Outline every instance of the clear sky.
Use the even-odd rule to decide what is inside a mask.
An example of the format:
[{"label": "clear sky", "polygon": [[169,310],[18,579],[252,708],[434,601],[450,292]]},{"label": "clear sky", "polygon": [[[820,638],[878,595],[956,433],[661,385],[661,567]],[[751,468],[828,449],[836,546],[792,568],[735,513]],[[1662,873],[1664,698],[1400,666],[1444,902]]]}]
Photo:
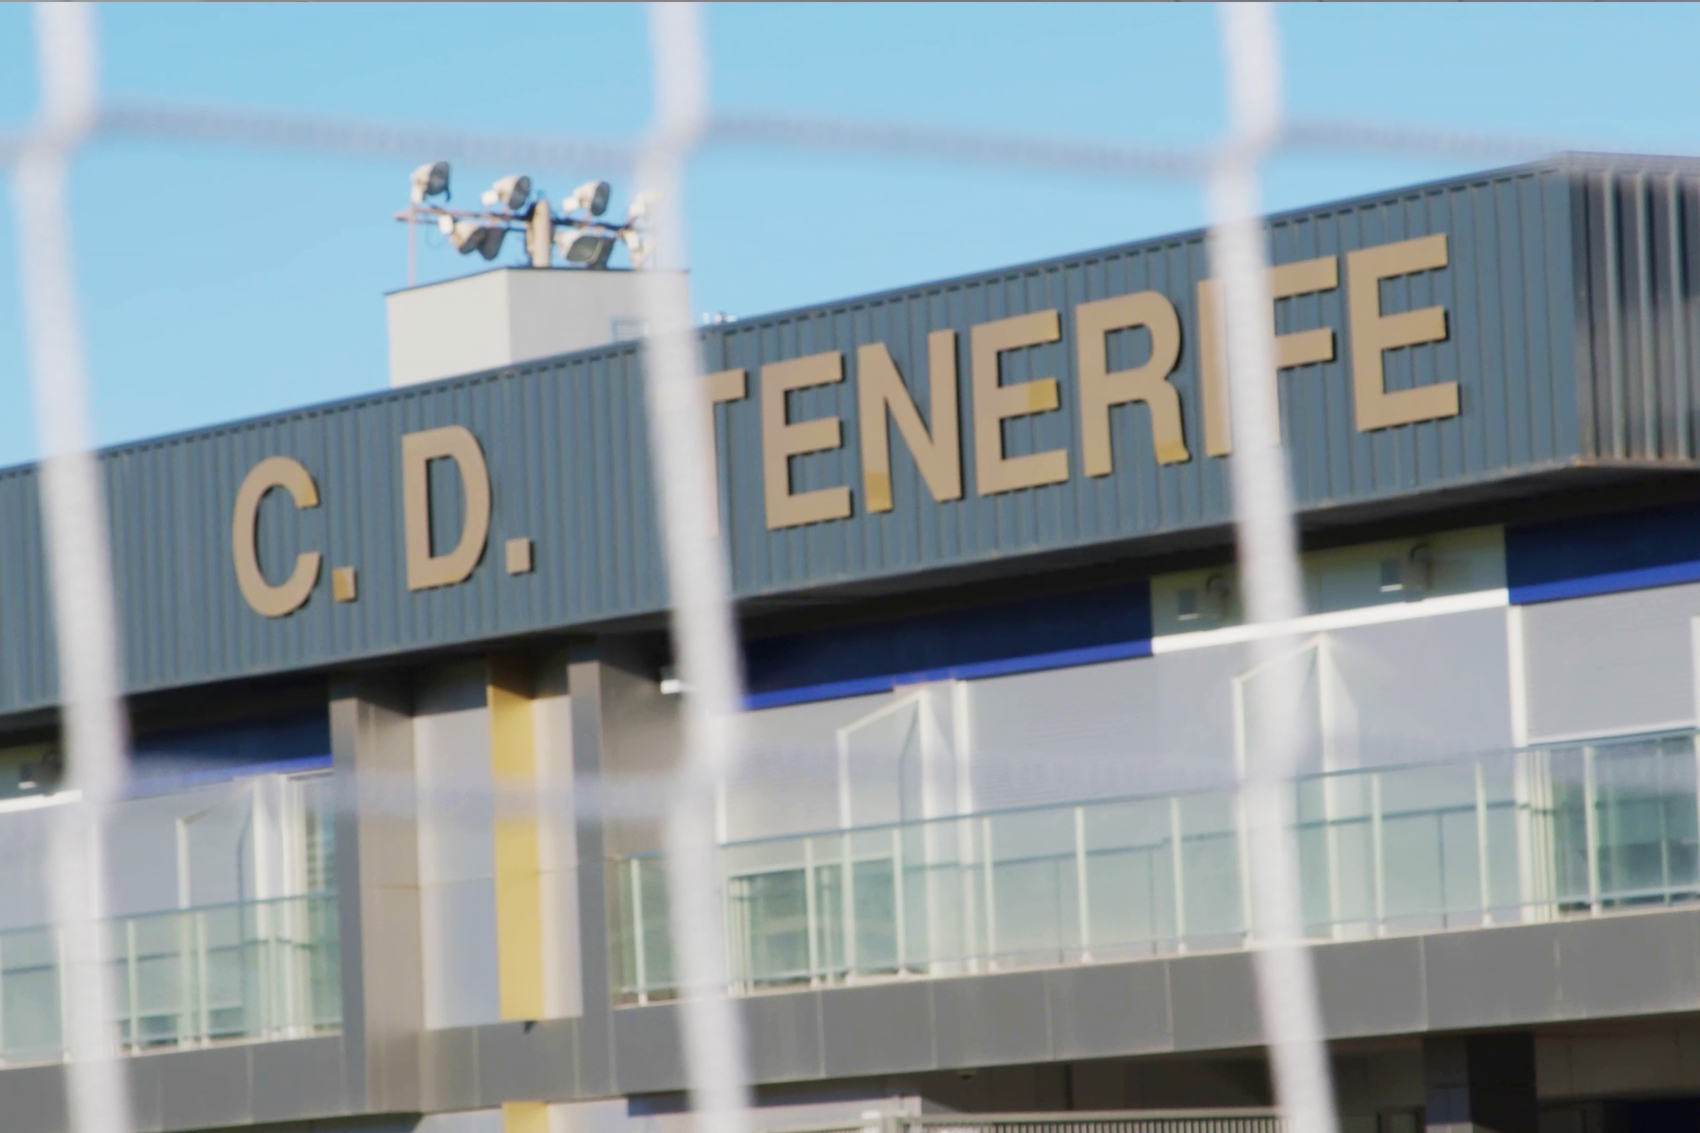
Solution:
[{"label": "clear sky", "polygon": [[[114,443],[359,393],[387,383],[382,293],[406,284],[405,230],[389,218],[404,202],[411,161],[336,159],[202,146],[103,142],[77,161],[73,193],[74,239],[100,441]],[[707,11],[715,106],[1178,145],[1205,145],[1222,130],[1222,84],[1214,10],[1202,5],[721,5]],[[635,138],[649,114],[645,12],[635,5],[126,5],[100,7],[104,91],[109,97],[185,101],[539,134]],[[1204,216],[1199,191],[1187,185],[1108,183],[1033,172],[1013,174],[921,162],[726,150],[700,156],[689,172],[694,305],[743,316],[1196,227]],[[1700,44],[1700,7],[1689,5],[1328,5],[1279,8],[1290,115],[1554,137],[1639,152],[1700,153],[1693,61]],[[1463,171],[1478,163],[1378,157],[1282,158],[1265,187],[1270,208],[1293,207]],[[0,466],[34,454],[20,334],[10,189],[0,188]],[[23,126],[33,109],[32,34],[27,6],[0,6],[0,126]],[[437,243],[421,250],[424,281],[481,267]],[[557,197],[606,170],[529,171]],[[457,201],[469,200],[506,169],[456,169]],[[616,209],[633,187],[616,183]]]}]

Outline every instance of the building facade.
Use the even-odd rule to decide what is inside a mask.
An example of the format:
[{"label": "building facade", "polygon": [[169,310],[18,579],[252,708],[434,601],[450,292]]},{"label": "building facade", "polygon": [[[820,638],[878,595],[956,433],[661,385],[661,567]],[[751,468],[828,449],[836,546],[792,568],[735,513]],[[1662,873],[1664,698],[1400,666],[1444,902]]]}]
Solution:
[{"label": "building facade", "polygon": [[[1229,424],[1216,292],[1199,232],[703,329],[719,513],[738,604],[747,691],[740,764],[718,793],[732,992],[746,1024],[761,1130],[1072,1126],[1109,1111],[1128,1129],[1274,1128],[1252,976],[1238,795],[1253,666],[1233,562]],[[133,445],[103,453],[133,733],[132,781],[108,845],[120,1030],[138,1129],[672,1132],[686,1121],[659,817],[680,740],[638,342],[611,345]],[[1275,216],[1268,226],[1278,383],[1303,538],[1307,612],[1296,653],[1308,770],[1294,790],[1305,898],[1343,1127],[1353,1133],[1470,1128],[1551,1133],[1689,1127],[1700,1115],[1700,421],[1700,168],[1670,160],[1573,157]],[[54,661],[34,469],[0,474],[0,1128],[41,1133],[65,1129],[60,976],[40,858],[60,792]]]}]

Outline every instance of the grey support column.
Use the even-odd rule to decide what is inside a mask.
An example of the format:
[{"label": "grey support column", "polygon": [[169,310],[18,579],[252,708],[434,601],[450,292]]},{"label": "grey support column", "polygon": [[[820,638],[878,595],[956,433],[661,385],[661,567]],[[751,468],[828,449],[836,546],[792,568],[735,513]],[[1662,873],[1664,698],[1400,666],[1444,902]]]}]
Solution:
[{"label": "grey support column", "polygon": [[341,942],[344,1035],[349,1104],[355,1111],[404,1112],[420,1108],[419,1034],[423,1028],[423,989],[411,693],[403,682],[360,680],[340,684],[332,690],[331,723],[334,768],[338,789],[336,869]]},{"label": "grey support column", "polygon": [[[661,696],[657,686],[657,667],[619,639],[605,639],[570,653],[568,678],[572,710],[573,762],[581,800],[598,797],[593,787],[620,784],[620,780],[653,780],[671,770],[678,752],[678,698]],[[578,1072],[581,1097],[609,1097],[618,1093],[612,1013],[619,966],[614,948],[615,890],[611,888],[612,863],[618,856],[659,846],[659,816],[622,814],[611,819],[581,808],[577,831],[583,1010]]]},{"label": "grey support column", "polygon": [[[603,822],[599,811],[581,805],[576,827],[578,874],[579,932],[583,1011],[577,1047],[580,1094],[594,1098],[613,1094],[613,1074],[610,982],[613,968],[609,951],[609,896]],[[585,789],[600,785],[603,761],[603,666],[592,647],[572,652],[568,665],[568,689],[571,700],[572,752],[577,799],[598,799],[598,791]]]},{"label": "grey support column", "polygon": [[1531,1033],[1510,1033],[1424,1039],[1423,1047],[1426,1130],[1433,1133],[1537,1133],[1539,1114],[1535,1077],[1534,1039]]}]

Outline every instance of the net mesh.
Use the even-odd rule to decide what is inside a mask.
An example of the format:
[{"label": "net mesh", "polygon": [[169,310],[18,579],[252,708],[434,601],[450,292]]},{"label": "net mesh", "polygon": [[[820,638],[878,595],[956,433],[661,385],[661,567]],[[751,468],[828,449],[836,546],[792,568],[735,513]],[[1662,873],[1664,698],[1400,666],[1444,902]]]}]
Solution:
[{"label": "net mesh", "polygon": [[[684,269],[685,165],[694,154],[724,146],[925,159],[987,168],[1195,184],[1209,205],[1209,257],[1225,294],[1223,328],[1232,398],[1239,559],[1249,621],[1273,627],[1255,640],[1254,733],[1246,738],[1245,791],[1257,977],[1282,1124],[1263,1114],[1141,1123],[1108,1118],[1094,1129],[1289,1129],[1328,1133],[1337,1128],[1301,906],[1296,844],[1285,802],[1298,771],[1298,637],[1283,629],[1303,614],[1297,546],[1274,384],[1260,378],[1273,370],[1266,255],[1260,227],[1262,171],[1276,153],[1309,152],[1513,160],[1551,152],[1553,142],[1345,122],[1293,121],[1283,116],[1277,23],[1266,5],[1222,5],[1219,22],[1231,128],[1217,144],[1190,150],[1089,143],[923,126],[715,112],[705,97],[709,65],[696,6],[657,4],[649,13],[655,120],[633,145],[570,137],[526,137],[231,110],[225,107],[102,102],[93,13],[80,3],[36,7],[40,111],[32,128],[0,139],[14,182],[30,371],[35,397],[70,786],[82,801],[60,809],[47,867],[65,954],[69,1111],[76,1133],[123,1133],[132,1127],[115,1031],[102,1021],[122,1017],[96,864],[102,827],[123,788],[125,742],[111,566],[90,428],[66,195],[69,160],[82,148],[122,139],[414,162],[438,156],[534,169],[620,173],[666,194],[655,224],[665,267]],[[533,808],[603,816],[651,810],[664,821],[671,938],[697,943],[671,956],[692,1108],[706,1133],[738,1133],[750,1127],[748,1048],[732,1003],[715,793],[738,757],[742,695],[725,546],[710,524],[713,456],[698,425],[707,411],[688,294],[658,286],[645,293],[648,406],[673,607],[672,634],[685,696],[683,755],[677,774],[651,782],[493,799],[496,810]],[[441,798],[423,799],[419,785],[372,778],[344,801],[369,811],[487,806],[470,784],[437,784]],[[1063,1128],[1037,1119],[1021,1128]]]}]

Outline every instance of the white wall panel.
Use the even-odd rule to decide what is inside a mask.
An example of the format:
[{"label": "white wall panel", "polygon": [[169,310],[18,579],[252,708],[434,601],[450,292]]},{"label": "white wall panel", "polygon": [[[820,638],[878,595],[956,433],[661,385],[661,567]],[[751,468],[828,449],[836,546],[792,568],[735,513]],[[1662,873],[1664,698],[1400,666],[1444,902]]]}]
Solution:
[{"label": "white wall panel", "polygon": [[419,794],[419,870],[426,1027],[435,1028],[479,1024],[499,1021],[494,890],[493,780],[484,665],[480,663],[443,671],[422,682],[416,693],[414,728],[415,771]]},{"label": "white wall panel", "polygon": [[1233,774],[1232,676],[1243,668],[1243,647],[1231,645],[1171,655],[980,680],[971,683],[974,807],[979,810],[1112,796],[1169,792],[1229,782]]},{"label": "white wall panel", "polygon": [[1509,687],[1509,656],[1505,609],[1491,609],[1384,623],[1335,631],[1327,634],[1334,664],[1356,722],[1358,763],[1369,764],[1402,763],[1508,749],[1513,743]]},{"label": "white wall panel", "polygon": [[1695,718],[1691,619],[1700,612],[1700,585],[1685,585],[1626,592],[1532,605],[1523,608],[1530,741],[1546,739],[1689,725]]},{"label": "white wall panel", "polygon": [[43,873],[48,835],[55,808],[41,808],[0,814],[0,930],[33,927],[47,923],[50,917],[45,878]]},{"label": "white wall panel", "polygon": [[837,751],[837,731],[893,703],[892,693],[765,709],[744,716],[744,754],[740,766],[727,784],[725,800],[726,838],[733,841],[834,829],[839,826]]}]

